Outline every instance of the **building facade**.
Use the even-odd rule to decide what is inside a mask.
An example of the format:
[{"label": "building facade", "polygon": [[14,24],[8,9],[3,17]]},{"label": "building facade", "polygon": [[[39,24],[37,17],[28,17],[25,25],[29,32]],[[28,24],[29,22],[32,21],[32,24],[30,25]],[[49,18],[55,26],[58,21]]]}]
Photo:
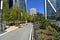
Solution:
[{"label": "building facade", "polygon": [[60,13],[57,13],[57,10],[60,9],[60,0],[45,0],[45,19],[47,19],[56,20],[58,16],[59,18],[60,14]]},{"label": "building facade", "polygon": [[26,11],[26,1],[24,0],[19,0],[17,1],[18,5],[18,8],[22,9],[22,11]]},{"label": "building facade", "polygon": [[60,21],[60,0],[55,1],[58,3],[56,3],[57,9],[56,7],[57,12],[56,17],[57,19],[55,20]]},{"label": "building facade", "polygon": [[31,8],[30,10],[30,14],[33,15],[37,13],[36,10],[36,8]]},{"label": "building facade", "polygon": [[45,0],[45,19],[49,19],[54,20],[56,19],[56,13],[55,15],[56,9],[56,0]]},{"label": "building facade", "polygon": [[14,7],[16,5],[17,1],[18,0],[8,0],[8,2],[9,8]]},{"label": "building facade", "polygon": [[60,0],[46,0],[44,1],[45,3],[45,19],[51,19],[49,20],[55,23],[60,26]]},{"label": "building facade", "polygon": [[22,9],[22,11],[26,11],[26,3],[25,2],[27,1],[23,0],[9,0],[9,8],[13,7],[11,6],[15,7],[15,5],[18,9]]},{"label": "building facade", "polygon": [[10,9],[13,5],[13,0],[9,0],[8,4],[9,2],[9,7]]}]

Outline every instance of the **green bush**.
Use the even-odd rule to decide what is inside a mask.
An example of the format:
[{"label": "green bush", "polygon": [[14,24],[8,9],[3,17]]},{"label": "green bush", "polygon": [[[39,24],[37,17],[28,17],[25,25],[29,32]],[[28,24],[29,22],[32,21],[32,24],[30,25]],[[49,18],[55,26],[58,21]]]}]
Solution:
[{"label": "green bush", "polygon": [[58,32],[60,32],[60,27],[58,26],[55,25],[57,24],[51,24],[51,27],[55,28],[57,31]]},{"label": "green bush", "polygon": [[41,25],[37,23],[39,22],[35,22],[34,24],[34,28],[37,29],[39,29],[39,25]]},{"label": "green bush", "polygon": [[40,29],[44,29],[49,26],[51,25],[49,24],[51,24],[49,20],[43,20],[42,22],[41,20],[39,27]]}]

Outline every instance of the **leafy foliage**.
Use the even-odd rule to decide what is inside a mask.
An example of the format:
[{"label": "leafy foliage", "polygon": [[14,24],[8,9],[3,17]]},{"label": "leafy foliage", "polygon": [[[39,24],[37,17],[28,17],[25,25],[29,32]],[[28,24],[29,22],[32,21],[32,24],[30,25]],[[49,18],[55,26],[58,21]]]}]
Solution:
[{"label": "leafy foliage", "polygon": [[3,9],[2,13],[3,11],[2,19],[6,21],[8,20],[9,16],[8,12],[9,12],[8,6],[7,3],[8,5],[8,0],[3,0]]},{"label": "leafy foliage", "polygon": [[41,21],[39,26],[41,26],[38,28],[42,29],[44,29],[49,26],[50,26],[50,21],[48,20],[43,20],[45,21]]}]

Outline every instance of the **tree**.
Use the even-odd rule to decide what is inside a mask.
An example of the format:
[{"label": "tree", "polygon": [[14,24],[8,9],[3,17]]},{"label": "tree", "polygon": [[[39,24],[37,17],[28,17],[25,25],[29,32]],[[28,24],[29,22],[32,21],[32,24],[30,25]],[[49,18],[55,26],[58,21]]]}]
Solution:
[{"label": "tree", "polygon": [[23,13],[23,20],[26,21],[27,21],[28,17],[28,13],[24,12],[26,13]]},{"label": "tree", "polygon": [[39,24],[40,27],[38,28],[43,29],[47,29],[45,28],[51,25],[51,24],[49,20],[44,20],[40,21],[40,26]]},{"label": "tree", "polygon": [[33,21],[34,21],[34,16],[33,15],[29,15],[29,18],[28,18],[30,22]]},{"label": "tree", "polygon": [[8,11],[9,12],[8,6],[7,3],[8,5],[8,0],[3,0],[3,6],[2,15],[2,19],[3,21],[7,21],[9,17]]},{"label": "tree", "polygon": [[42,13],[37,12],[37,13],[38,14],[34,15],[35,21],[40,21],[44,20],[44,17]]}]

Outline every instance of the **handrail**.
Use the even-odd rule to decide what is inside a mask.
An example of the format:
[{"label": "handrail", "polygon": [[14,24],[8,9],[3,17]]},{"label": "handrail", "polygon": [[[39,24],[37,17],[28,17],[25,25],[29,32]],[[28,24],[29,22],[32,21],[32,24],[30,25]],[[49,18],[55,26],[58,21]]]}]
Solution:
[{"label": "handrail", "polygon": [[32,38],[33,26],[31,28],[29,40],[32,40]]}]

